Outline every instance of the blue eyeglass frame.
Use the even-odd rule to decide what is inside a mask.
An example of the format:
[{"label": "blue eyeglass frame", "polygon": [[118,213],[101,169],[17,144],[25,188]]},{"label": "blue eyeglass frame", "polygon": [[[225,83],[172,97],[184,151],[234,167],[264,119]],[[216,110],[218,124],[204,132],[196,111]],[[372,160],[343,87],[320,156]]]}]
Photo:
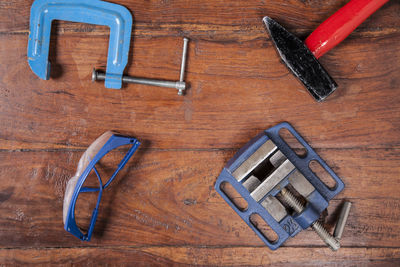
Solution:
[{"label": "blue eyeglass frame", "polygon": [[[65,223],[64,229],[83,241],[90,241],[97,217],[99,205],[100,203],[103,190],[112,182],[118,173],[125,165],[140,145],[140,143],[137,139],[116,134],[113,134],[90,162],[78,180],[71,198]],[[82,233],[82,232],[77,225],[75,219],[75,207],[77,198],[80,193],[89,192],[96,192],[99,191],[97,203],[93,211],[89,228],[86,234]],[[114,172],[104,186],[100,175],[95,167],[99,160],[112,150],[118,147],[131,144],[132,146],[118,165],[117,169]],[[100,184],[99,188],[85,187],[81,187],[92,169],[95,172]]]}]

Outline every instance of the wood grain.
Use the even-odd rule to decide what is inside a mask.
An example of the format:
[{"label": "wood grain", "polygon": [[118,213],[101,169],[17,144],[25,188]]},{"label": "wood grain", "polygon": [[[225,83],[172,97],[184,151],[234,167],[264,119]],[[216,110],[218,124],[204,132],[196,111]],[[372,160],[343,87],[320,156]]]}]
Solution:
[{"label": "wood grain", "polygon": [[[325,19],[348,1],[269,0],[231,1],[216,0],[170,1],[160,0],[144,1],[122,0],[113,2],[126,6],[134,16],[129,62],[125,72],[133,76],[174,80],[178,79],[183,35],[190,38],[186,79],[191,85],[185,96],[180,97],[171,89],[128,84],[120,90],[105,89],[103,83],[90,83],[92,67],[105,69],[109,33],[106,27],[59,21],[53,23],[49,58],[52,65],[50,81],[44,81],[35,76],[28,66],[26,56],[31,0],[0,1],[0,265],[96,265],[177,266],[207,265],[218,266],[398,266],[400,251],[400,96],[399,91],[400,49],[400,1],[390,1],[363,23],[343,42],[319,60],[339,85],[338,89],[325,103],[316,103],[281,62],[261,22],[263,15],[271,16],[300,38],[305,38]],[[331,252],[314,233],[308,230],[289,240],[277,251],[270,251],[220,197],[213,188],[216,179],[223,167],[236,151],[261,131],[283,121],[289,121],[345,182],[346,189],[334,199],[323,219],[331,232],[343,201],[350,200],[353,206],[342,240],[342,248],[336,253]],[[91,242],[83,243],[63,230],[62,205],[66,182],[74,173],[78,161],[86,147],[101,134],[110,129],[134,136],[142,141],[141,147],[103,196],[100,213]],[[124,151],[118,149],[109,160],[115,164]]]},{"label": "wood grain", "polygon": [[[312,1],[308,0],[300,1],[296,0],[282,1],[250,0],[251,1],[241,0],[233,2],[221,0],[207,1],[195,0],[188,3],[184,1],[143,1],[122,0],[118,1],[110,1],[127,7],[133,13],[135,28],[135,35],[141,34],[143,29],[151,37],[159,35],[170,36],[165,33],[170,31],[176,34],[199,29],[204,37],[208,38],[221,36],[215,33],[225,33],[224,36],[233,36],[241,38],[250,36],[251,31],[257,28],[261,31],[260,19],[267,14],[273,18],[279,18],[280,23],[293,32],[308,34],[348,1],[344,0]],[[16,33],[28,33],[29,24],[30,6],[33,0],[11,0],[0,4],[0,32],[5,34]],[[390,1],[368,19],[355,32],[366,31],[380,31],[388,29],[398,30],[400,23],[398,19],[399,5],[394,1]],[[75,26],[69,31],[90,31],[88,26]]]},{"label": "wood grain", "polygon": [[[323,248],[308,249],[304,248],[285,248],[272,252],[260,247],[209,248],[199,247],[114,247],[110,248],[80,248],[30,249],[0,250],[0,257],[6,259],[3,263],[23,266],[28,264],[41,266],[56,265],[68,266],[72,265],[96,266],[107,262],[117,266],[190,266],[194,265],[205,266],[267,266],[271,265],[278,266],[321,266],[321,263],[325,266],[398,266],[400,250],[396,248],[343,248],[335,253]],[[302,255],[296,258],[292,255]]]},{"label": "wood grain", "polygon": [[[213,189],[215,180],[227,160],[234,155],[232,151],[157,151],[144,149],[134,156],[128,167],[105,193],[93,240],[84,246],[110,246],[114,245],[137,246],[157,244],[183,246],[262,246],[262,243],[239,217]],[[2,199],[0,209],[2,230],[0,234],[0,247],[6,248],[42,245],[46,247],[60,246],[67,247],[79,246],[83,243],[64,231],[62,223],[62,204],[66,182],[74,175],[76,163],[83,152],[57,152],[0,152],[1,176],[10,178],[4,180],[0,188]],[[400,247],[399,198],[398,192],[400,169],[393,169],[389,167],[400,163],[400,156],[398,152],[374,149],[363,151],[358,149],[344,150],[324,150],[328,164],[344,179],[347,188],[331,202],[325,222],[332,231],[343,199],[351,200],[354,206],[342,241],[344,247],[364,246],[381,247]],[[291,246],[324,245],[315,233],[304,231],[296,238],[290,240],[284,245]],[[22,162],[25,164],[15,166],[15,162]],[[385,194],[380,191],[384,184]],[[357,165],[357,173],[353,170]],[[19,177],[17,183],[14,177]],[[379,172],[379,176],[373,175]]]},{"label": "wood grain", "polygon": [[[400,51],[396,45],[400,40],[400,34],[396,34],[391,38],[361,38],[356,46],[347,46],[332,60],[335,64],[324,63],[341,85],[338,91],[326,102],[317,104],[279,61],[271,42],[266,40],[258,40],[241,43],[221,44],[193,39],[190,45],[187,80],[192,84],[185,97],[177,97],[176,90],[136,85],[130,85],[117,91],[104,88],[104,83],[92,84],[90,80],[91,68],[105,64],[107,41],[101,37],[83,38],[84,33],[57,39],[57,63],[52,66],[61,73],[59,77],[46,81],[40,80],[31,72],[23,54],[26,48],[26,36],[1,37],[7,39],[10,52],[0,54],[2,78],[0,82],[2,128],[0,148],[10,150],[21,149],[84,148],[101,133],[109,129],[132,132],[137,137],[151,141],[151,147],[166,148],[239,148],[257,133],[282,121],[290,121],[300,133],[307,134],[307,138],[314,147],[343,148],[356,147],[399,148],[400,121],[398,117],[400,96],[398,92]],[[139,76],[178,79],[181,44],[180,39],[165,37],[162,41],[135,39],[134,59],[138,64],[127,69],[129,73]],[[27,77],[20,80],[21,72]],[[349,55],[344,61],[342,55]]]}]

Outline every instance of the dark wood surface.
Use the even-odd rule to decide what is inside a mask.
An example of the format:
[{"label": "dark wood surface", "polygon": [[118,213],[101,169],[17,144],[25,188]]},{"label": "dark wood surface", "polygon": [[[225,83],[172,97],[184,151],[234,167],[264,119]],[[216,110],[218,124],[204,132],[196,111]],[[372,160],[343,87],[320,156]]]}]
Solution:
[{"label": "dark wood surface", "polygon": [[[51,79],[45,82],[34,75],[28,66],[26,55],[31,1],[12,0],[0,2],[0,265],[55,264],[158,266],[171,265],[257,266],[262,265],[287,266],[344,266],[399,266],[400,259],[400,2],[392,0],[369,18],[344,41],[319,60],[340,86],[326,102],[316,103],[280,61],[261,22],[263,15],[271,16],[299,37],[304,38],[324,20],[348,1],[136,1],[122,0],[113,2],[126,6],[134,14],[134,25],[128,66],[125,72],[135,76],[176,80],[179,76],[182,36],[190,37],[186,80],[192,85],[183,98],[170,89],[128,84],[120,90],[105,89],[103,83],[90,83],[91,68],[105,68],[109,33],[106,27],[56,21],[53,25],[50,59],[52,63]],[[304,231],[276,251],[270,251],[213,189],[215,181],[223,167],[239,148],[261,131],[283,121],[289,121],[345,182],[346,189],[332,201],[325,221],[331,231],[343,200],[352,200],[353,206],[342,240],[342,248],[334,254],[311,230]],[[63,230],[62,205],[66,183],[74,173],[80,156],[90,143],[107,130],[114,130],[137,137],[143,144],[113,184],[105,193],[92,241],[85,244]],[[110,161],[116,161],[123,151],[118,150]]]}]

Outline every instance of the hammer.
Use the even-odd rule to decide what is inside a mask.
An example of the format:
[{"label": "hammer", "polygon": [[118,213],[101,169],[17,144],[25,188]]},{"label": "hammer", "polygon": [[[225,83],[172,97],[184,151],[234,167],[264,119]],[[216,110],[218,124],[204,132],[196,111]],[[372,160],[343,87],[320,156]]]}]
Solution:
[{"label": "hammer", "polygon": [[264,17],[263,21],[267,30],[269,33],[281,58],[286,65],[292,72],[305,86],[317,102],[322,101],[337,89],[337,84],[318,61],[319,58],[342,41],[367,18],[389,0],[352,0],[325,21],[313,32],[308,36],[304,43],[298,38],[269,17]]}]

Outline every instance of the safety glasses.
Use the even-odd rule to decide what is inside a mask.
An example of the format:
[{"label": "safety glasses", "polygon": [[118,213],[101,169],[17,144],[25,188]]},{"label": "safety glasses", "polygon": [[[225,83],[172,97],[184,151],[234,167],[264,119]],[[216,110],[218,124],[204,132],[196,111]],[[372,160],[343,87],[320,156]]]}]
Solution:
[{"label": "safety glasses", "polygon": [[[134,138],[123,136],[113,132],[108,131],[95,140],[87,149],[80,159],[75,175],[68,181],[65,192],[63,206],[63,220],[65,230],[84,241],[90,241],[91,237],[98,214],[98,210],[103,190],[109,186],[119,172],[125,165],[139,146],[140,142]],[[86,231],[79,228],[76,222],[75,211],[76,204],[79,194],[89,192],[98,192],[97,202],[91,216],[89,227]],[[129,151],[124,156],[109,179],[104,184],[99,172],[95,166],[107,153],[116,148],[125,145],[130,145]],[[98,180],[98,186],[92,187],[84,187],[83,185],[88,176],[93,170],[96,175]]]}]

